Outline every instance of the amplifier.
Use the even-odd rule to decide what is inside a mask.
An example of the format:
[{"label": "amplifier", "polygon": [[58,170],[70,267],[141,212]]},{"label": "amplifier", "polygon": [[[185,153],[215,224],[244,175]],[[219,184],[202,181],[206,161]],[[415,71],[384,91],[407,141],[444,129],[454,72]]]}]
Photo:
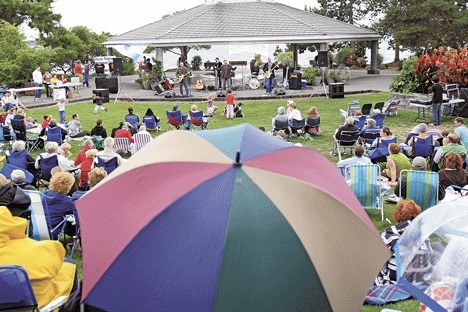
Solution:
[{"label": "amplifier", "polygon": [[96,77],[95,80],[96,89],[103,89],[108,87],[107,82],[107,77]]},{"label": "amplifier", "polygon": [[210,61],[204,63],[204,65],[205,69],[207,70],[215,66],[216,64],[216,62],[208,62]]},{"label": "amplifier", "polygon": [[107,88],[108,88],[110,93],[118,93],[118,77],[114,76],[115,77],[111,77],[107,78]]},{"label": "amplifier", "polygon": [[230,63],[229,61],[230,65],[235,66],[245,66],[247,65],[247,61],[230,61]]},{"label": "amplifier", "polygon": [[291,77],[288,82],[289,86],[289,89],[294,90],[301,90],[301,79],[297,78],[297,77],[295,78],[291,76]]}]

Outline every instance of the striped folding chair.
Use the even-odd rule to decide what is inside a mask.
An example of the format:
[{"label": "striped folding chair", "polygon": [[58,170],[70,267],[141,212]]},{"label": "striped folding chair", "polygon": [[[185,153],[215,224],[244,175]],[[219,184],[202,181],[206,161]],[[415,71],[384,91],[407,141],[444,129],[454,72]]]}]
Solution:
[{"label": "striped folding chair", "polygon": [[379,182],[380,168],[376,163],[371,165],[350,165],[346,167],[346,172],[349,173],[350,186],[363,208],[370,209],[377,209],[381,211],[381,221],[384,217],[383,212],[383,204],[381,192],[381,186]]},{"label": "striped folding chair", "polygon": [[431,171],[407,170],[402,170],[400,174],[400,178],[404,175],[406,175],[406,194],[404,191],[402,194],[402,183],[400,183],[400,194],[405,195],[404,198],[412,200],[424,210],[431,207],[436,205],[438,202],[439,178],[438,173]]},{"label": "striped folding chair", "polygon": [[132,150],[132,144],[128,138],[124,137],[120,137],[118,138],[114,138],[114,150],[122,149],[126,153],[127,153]]},{"label": "striped folding chair", "polygon": [[145,133],[139,132],[134,135],[133,134],[134,142],[133,147],[132,154],[135,154],[137,152],[152,140],[152,138],[150,134],[149,133]]},{"label": "striped folding chair", "polygon": [[50,232],[49,226],[50,222],[46,213],[47,209],[47,204],[44,197],[42,193],[38,191],[24,190],[24,192],[30,196],[31,200],[31,204],[29,208],[31,211],[31,221],[33,229],[32,238],[36,240],[50,240],[52,236]]}]

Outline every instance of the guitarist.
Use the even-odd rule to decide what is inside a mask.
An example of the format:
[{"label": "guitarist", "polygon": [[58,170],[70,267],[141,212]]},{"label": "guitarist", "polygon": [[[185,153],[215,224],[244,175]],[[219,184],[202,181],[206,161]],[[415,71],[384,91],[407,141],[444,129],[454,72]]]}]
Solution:
[{"label": "guitarist", "polygon": [[231,79],[232,71],[236,69],[234,68],[233,68],[231,64],[229,64],[227,60],[224,60],[223,64],[220,69],[221,76],[222,82],[222,86],[223,90],[226,90],[226,83],[228,86],[228,88],[231,88],[232,84],[232,77]]},{"label": "guitarist", "polygon": [[190,94],[188,81],[188,77],[189,71],[187,67],[185,67],[184,63],[180,61],[178,69],[176,71],[176,76],[178,80],[179,84],[180,95],[183,96],[183,87],[185,87],[186,95],[187,96],[191,95]]},{"label": "guitarist", "polygon": [[278,65],[272,62],[270,57],[268,57],[268,62],[265,63],[262,69],[265,75],[266,91],[267,94],[271,94],[272,89],[273,85],[273,80],[275,77],[275,69],[276,69]]}]

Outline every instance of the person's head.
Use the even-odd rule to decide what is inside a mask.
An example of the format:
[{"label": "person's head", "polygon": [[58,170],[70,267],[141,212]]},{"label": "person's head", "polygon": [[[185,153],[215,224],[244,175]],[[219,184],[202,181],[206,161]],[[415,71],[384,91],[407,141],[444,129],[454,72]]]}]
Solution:
[{"label": "person's head", "polygon": [[421,213],[421,208],[412,200],[406,200],[406,199],[398,202],[395,208],[394,215],[393,213],[393,218],[395,222],[400,223],[405,221],[412,220]]},{"label": "person's head", "polygon": [[196,104],[192,104],[191,107],[191,111],[198,111],[198,108]]},{"label": "person's head", "polygon": [[63,172],[65,171],[59,166],[56,166],[52,168],[50,172],[51,176],[53,176],[58,173]]},{"label": "person's head", "polygon": [[267,58],[268,62],[271,62],[271,57],[269,57]]},{"label": "person's head", "polygon": [[15,108],[11,108],[9,111],[9,114],[15,114],[16,113],[16,109]]},{"label": "person's head", "polygon": [[362,116],[363,115],[361,110],[357,110],[354,112],[354,116]]},{"label": "person's head", "polygon": [[228,64],[228,61],[226,60],[223,61],[224,64]]},{"label": "person's head", "polygon": [[374,119],[370,118],[368,119],[367,120],[367,126],[370,127],[375,127],[376,123],[376,121]]},{"label": "person's head", "polygon": [[60,98],[59,101],[59,103],[65,103],[66,102],[65,98]]},{"label": "person's head", "polygon": [[97,154],[98,150],[93,148],[88,150],[85,153],[86,158],[95,158],[93,157]]},{"label": "person's head", "polygon": [[73,114],[72,117],[72,119],[77,120],[79,120],[79,115],[77,114]]},{"label": "person's head", "polygon": [[453,133],[450,133],[448,136],[449,143],[459,144],[458,143],[460,142],[460,138],[457,134]]},{"label": "person's head", "polygon": [[426,170],[426,166],[427,166],[426,160],[422,157],[420,156],[416,156],[412,161],[412,162],[411,166],[413,170],[418,170],[422,171]]},{"label": "person's head", "polygon": [[389,128],[387,127],[383,127],[381,130],[381,136],[391,136],[392,134]]},{"label": "person's head", "polygon": [[441,131],[442,136],[445,138],[447,138],[450,133],[449,131],[444,129],[444,130]]},{"label": "person's head", "polygon": [[83,147],[94,147],[94,144],[92,140],[88,139],[85,141],[84,140]]},{"label": "person's head", "polygon": [[96,122],[96,126],[100,127],[101,125],[102,127],[103,121],[102,119],[98,119]]},{"label": "person's head", "polygon": [[396,154],[400,153],[401,149],[400,145],[396,143],[392,143],[390,144],[388,149],[390,154]]},{"label": "person's head", "polygon": [[179,65],[180,67],[184,67],[184,63],[182,62],[180,62]]},{"label": "person's head", "polygon": [[50,141],[48,142],[47,142],[44,148],[46,153],[50,154],[57,153],[58,149],[58,143],[56,142]]},{"label": "person's head", "polygon": [[462,117],[456,117],[454,120],[455,125],[456,127],[464,125],[464,118]]},{"label": "person's head", "polygon": [[66,152],[70,150],[71,149],[71,145],[68,143],[62,143],[60,146],[60,148]]},{"label": "person's head", "polygon": [[232,89],[230,88],[229,88],[225,91],[229,94],[233,93],[232,92]]},{"label": "person's head", "polygon": [[114,146],[114,139],[111,137],[107,137],[104,141],[104,147],[107,148],[113,148]]},{"label": "person's head", "polygon": [[354,155],[357,157],[362,157],[365,151],[363,147],[364,146],[358,145],[356,147],[355,145],[354,151]]},{"label": "person's head", "polygon": [[107,176],[107,172],[102,168],[95,168],[89,172],[88,177],[89,178],[88,183],[91,189],[101,181]]},{"label": "person's head", "polygon": [[285,113],[285,107],[281,106],[279,107],[278,107],[277,111],[278,115],[284,115]]},{"label": "person's head", "polygon": [[438,83],[439,81],[439,79],[438,75],[433,75],[432,78],[432,80],[434,83]]},{"label": "person's head", "polygon": [[425,133],[427,130],[427,125],[424,123],[420,123],[418,126],[418,131],[421,133]]},{"label": "person's head", "polygon": [[143,123],[141,126],[140,124],[139,131],[146,131],[146,127]]},{"label": "person's head", "polygon": [[296,104],[295,103],[293,100],[288,100],[287,102],[287,106],[293,109],[294,109],[296,108]]},{"label": "person's head", "polygon": [[39,71],[40,71],[41,67],[40,69],[40,66],[36,66],[36,70]]},{"label": "person's head", "polygon": [[453,169],[462,170],[463,160],[459,153],[452,152],[448,152],[444,157],[444,163],[447,169]]},{"label": "person's head", "polygon": [[10,96],[10,92],[8,91],[6,91],[3,96],[5,97],[9,97]]},{"label": "person's head", "polygon": [[129,107],[131,108],[128,108],[128,112],[129,114],[133,114],[133,108]]},{"label": "person's head", "polygon": [[125,123],[122,127],[122,129],[129,130],[129,128]]},{"label": "person's head", "polygon": [[46,120],[50,120],[51,118],[51,116],[47,114],[44,114],[43,119]]},{"label": "person's head", "polygon": [[154,116],[154,113],[151,108],[148,108],[145,114],[147,116]]},{"label": "person's head", "polygon": [[16,169],[12,171],[11,176],[11,182],[14,184],[23,184],[25,180],[25,173],[21,170]]},{"label": "person's head", "polygon": [[308,111],[308,115],[318,115],[318,112],[316,107],[314,106],[312,106]]},{"label": "person's head", "polygon": [[178,110],[178,104],[174,103],[176,104],[173,104],[173,108],[174,112],[176,110]]},{"label": "person's head", "polygon": [[25,142],[21,140],[16,140],[12,145],[12,152],[20,152],[24,150],[25,150],[26,146]]},{"label": "person's head", "polygon": [[0,174],[0,188],[10,183],[10,179],[9,181],[3,174]]},{"label": "person's head", "polygon": [[55,119],[51,119],[49,125],[51,127],[57,126],[57,120]]},{"label": "person's head", "polygon": [[58,75],[54,74],[53,73],[52,78],[55,78],[55,80],[57,76]]},{"label": "person's head", "polygon": [[281,139],[284,140],[286,140],[287,136],[285,131],[284,130],[280,130],[278,131],[276,136]]},{"label": "person's head", "polygon": [[214,100],[217,96],[216,92],[213,92],[208,95],[208,100]]},{"label": "person's head", "polygon": [[217,56],[215,59],[216,62],[219,62],[219,58]]},{"label": "person's head", "polygon": [[351,125],[353,125],[355,121],[354,117],[352,116],[350,116],[346,118],[346,124]]},{"label": "person's head", "polygon": [[68,194],[72,187],[75,182],[75,179],[71,173],[65,172],[58,172],[51,177],[50,182],[49,189],[54,192],[61,194]]}]

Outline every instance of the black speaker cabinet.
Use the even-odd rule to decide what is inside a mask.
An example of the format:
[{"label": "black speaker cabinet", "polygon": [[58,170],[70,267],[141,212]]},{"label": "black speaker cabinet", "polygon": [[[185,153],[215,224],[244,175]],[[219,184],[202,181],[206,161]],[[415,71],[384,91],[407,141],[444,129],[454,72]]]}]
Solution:
[{"label": "black speaker cabinet", "polygon": [[318,67],[328,67],[328,52],[326,51],[318,51],[318,56],[317,63]]},{"label": "black speaker cabinet", "polygon": [[122,58],[120,57],[117,57],[113,58],[114,69],[114,73],[117,75],[122,75],[123,73],[123,69]]},{"label": "black speaker cabinet", "polygon": [[288,82],[289,84],[289,89],[292,90],[301,90],[301,79],[297,77],[291,77]]},{"label": "black speaker cabinet", "polygon": [[96,89],[104,89],[108,87],[107,82],[107,77],[96,77],[95,80]]},{"label": "black speaker cabinet", "polygon": [[330,98],[344,98],[344,84],[342,83],[329,83],[329,92]]},{"label": "black speaker cabinet", "polygon": [[[94,95],[95,94],[103,98],[103,103],[109,102],[109,89],[105,88],[97,88],[92,91]],[[94,101],[93,99],[93,103],[96,103],[95,99]]]},{"label": "black speaker cabinet", "polygon": [[114,77],[116,76],[107,78],[107,88],[108,88],[110,93],[118,93],[118,77]]}]

